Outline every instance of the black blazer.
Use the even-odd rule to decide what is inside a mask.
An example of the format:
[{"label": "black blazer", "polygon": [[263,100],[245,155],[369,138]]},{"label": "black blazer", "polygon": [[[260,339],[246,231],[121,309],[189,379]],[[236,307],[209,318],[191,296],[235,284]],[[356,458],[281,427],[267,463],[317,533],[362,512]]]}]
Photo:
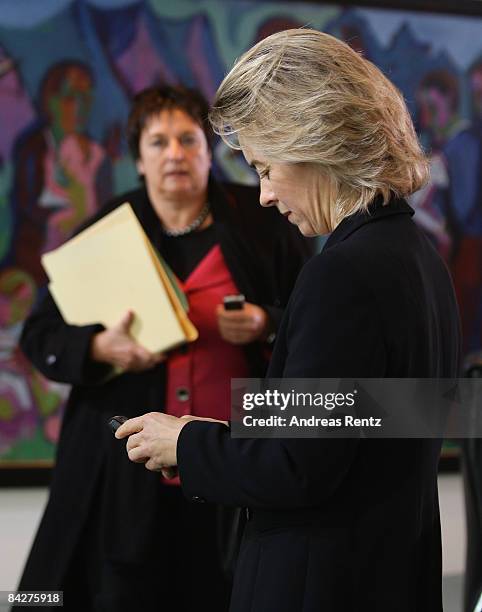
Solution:
[{"label": "black blazer", "polygon": [[[47,294],[26,322],[21,339],[21,348],[33,363],[47,378],[73,385],[65,410],[49,501],[30,554],[20,585],[22,589],[56,589],[61,587],[66,570],[88,520],[94,529],[106,524],[99,546],[99,554],[125,562],[144,562],[158,552],[159,540],[152,536],[158,526],[171,521],[163,502],[163,491],[158,476],[128,461],[124,445],[117,442],[106,425],[107,419],[116,413],[132,417],[151,411],[162,411],[165,404],[165,365],[161,364],[144,372],[123,374],[105,382],[110,367],[91,361],[89,347],[93,334],[102,329],[101,325],[73,326],[64,322],[51,296]],[[264,210],[258,204],[258,189],[234,185],[223,185],[210,181],[209,196],[217,237],[228,267],[238,287],[249,301],[265,307],[277,327],[301,266],[311,254],[311,247],[302,239],[295,228],[289,228],[274,210]],[[101,209],[84,227],[91,224],[126,201],[130,202],[149,239],[163,253],[163,245],[160,224],[143,188],[117,197]],[[253,375],[263,375],[267,368],[269,349],[264,342],[245,347]],[[116,536],[129,524],[129,539]]]},{"label": "black blazer", "polygon": [[[226,427],[194,421],[183,428],[178,443],[178,460],[183,490],[188,497],[245,506],[251,509],[236,572],[231,612],[441,612],[441,541],[436,478],[440,446],[439,440],[269,439],[231,439]],[[387,207],[374,202],[369,213],[347,217],[331,235],[322,252],[307,263],[299,277],[283,319],[268,373],[268,377],[450,377],[457,376],[460,338],[457,308],[450,276],[440,257],[410,217],[414,212],[404,201],[392,200]]]}]

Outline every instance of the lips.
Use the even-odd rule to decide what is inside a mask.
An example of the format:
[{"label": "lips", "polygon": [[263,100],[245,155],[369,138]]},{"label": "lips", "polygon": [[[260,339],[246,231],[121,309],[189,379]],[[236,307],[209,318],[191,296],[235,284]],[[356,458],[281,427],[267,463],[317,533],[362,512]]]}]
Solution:
[{"label": "lips", "polygon": [[181,163],[179,164],[175,163],[171,165],[168,164],[170,163],[166,163],[165,165],[164,163],[164,171],[167,172],[187,172],[189,168]]}]

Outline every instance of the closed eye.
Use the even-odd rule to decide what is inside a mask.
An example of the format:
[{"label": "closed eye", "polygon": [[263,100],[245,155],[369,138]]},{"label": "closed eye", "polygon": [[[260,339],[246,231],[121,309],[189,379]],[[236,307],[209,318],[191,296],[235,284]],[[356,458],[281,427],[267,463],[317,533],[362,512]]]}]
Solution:
[{"label": "closed eye", "polygon": [[259,166],[261,165],[265,165],[260,162],[256,160],[253,160],[249,165],[257,172],[260,180],[266,177],[269,179],[269,174],[270,168],[269,166],[265,166],[260,171]]}]

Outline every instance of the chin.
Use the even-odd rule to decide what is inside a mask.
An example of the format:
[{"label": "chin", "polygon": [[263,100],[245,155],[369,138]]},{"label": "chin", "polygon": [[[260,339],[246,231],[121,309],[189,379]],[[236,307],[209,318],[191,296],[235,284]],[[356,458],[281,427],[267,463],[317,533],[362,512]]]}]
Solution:
[{"label": "chin", "polygon": [[322,232],[317,231],[310,226],[310,225],[304,222],[299,223],[301,224],[297,224],[298,229],[303,236],[308,237],[314,237],[320,235]]}]

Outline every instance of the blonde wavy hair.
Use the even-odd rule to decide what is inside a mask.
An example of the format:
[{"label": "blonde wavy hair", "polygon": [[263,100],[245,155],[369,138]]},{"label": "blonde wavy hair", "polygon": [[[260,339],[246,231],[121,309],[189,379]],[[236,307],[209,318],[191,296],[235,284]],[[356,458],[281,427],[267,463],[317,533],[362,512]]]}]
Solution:
[{"label": "blonde wavy hair", "polygon": [[421,148],[402,95],[375,65],[363,58],[346,44],[331,36],[312,29],[291,29],[274,34],[260,41],[238,60],[219,86],[210,116],[214,131],[232,148],[241,149],[238,139],[271,162],[314,163],[331,179],[332,202],[337,222],[346,216],[367,208],[374,198],[381,193],[386,204],[392,195],[407,196],[419,189],[428,180],[428,163]]}]

